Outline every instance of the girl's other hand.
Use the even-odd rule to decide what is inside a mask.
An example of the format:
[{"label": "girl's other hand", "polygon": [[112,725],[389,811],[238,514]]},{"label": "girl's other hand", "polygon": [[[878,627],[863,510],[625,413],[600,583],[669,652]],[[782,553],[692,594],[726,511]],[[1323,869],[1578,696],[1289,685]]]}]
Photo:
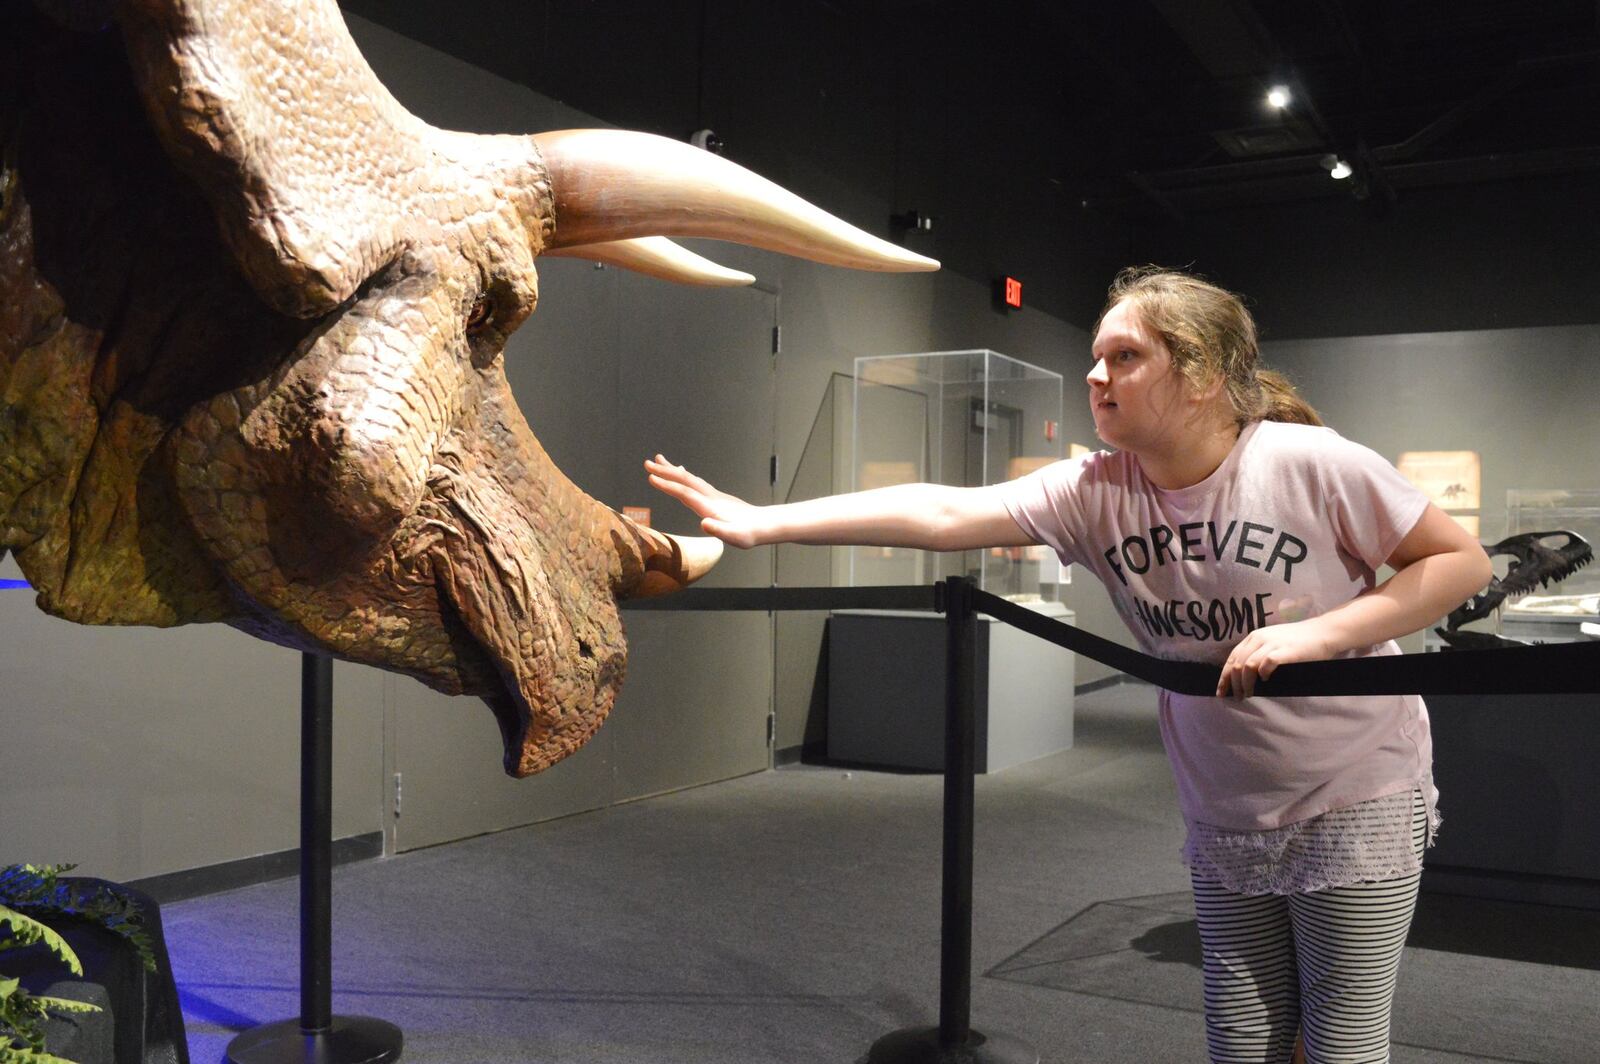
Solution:
[{"label": "girl's other hand", "polygon": [[651,485],[680,502],[701,518],[701,530],[735,547],[750,548],[763,542],[761,517],[763,509],[717,489],[706,480],[689,472],[686,468],[671,463],[663,456],[659,454],[644,463]]},{"label": "girl's other hand", "polygon": [[1247,698],[1252,696],[1258,679],[1267,680],[1279,665],[1297,662],[1324,660],[1333,656],[1338,650],[1318,617],[1308,620],[1267,626],[1253,631],[1234,647],[1222,669],[1216,696],[1220,698]]}]

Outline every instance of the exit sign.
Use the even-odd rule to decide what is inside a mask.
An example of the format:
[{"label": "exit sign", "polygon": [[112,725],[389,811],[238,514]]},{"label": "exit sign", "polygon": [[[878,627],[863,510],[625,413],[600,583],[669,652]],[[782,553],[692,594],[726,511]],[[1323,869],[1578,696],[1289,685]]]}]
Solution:
[{"label": "exit sign", "polygon": [[1014,309],[1019,309],[1023,306],[1022,293],[1022,282],[1014,277],[1006,276],[1001,279],[999,286],[1002,301],[1005,306]]}]

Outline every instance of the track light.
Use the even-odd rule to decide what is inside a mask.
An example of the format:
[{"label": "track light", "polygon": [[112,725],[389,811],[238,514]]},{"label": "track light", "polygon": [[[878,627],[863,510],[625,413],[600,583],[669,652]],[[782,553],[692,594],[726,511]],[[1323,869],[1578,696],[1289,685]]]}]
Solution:
[{"label": "track light", "polygon": [[1330,153],[1322,156],[1320,162],[1323,167],[1329,171],[1330,177],[1336,180],[1342,180],[1351,176],[1353,169],[1347,162],[1338,156]]},{"label": "track light", "polygon": [[891,224],[897,228],[904,230],[912,230],[930,233],[933,229],[934,218],[914,209],[891,215]]},{"label": "track light", "polygon": [[1272,108],[1281,110],[1287,107],[1291,98],[1289,91],[1284,85],[1275,85],[1268,92],[1266,98],[1267,102]]}]

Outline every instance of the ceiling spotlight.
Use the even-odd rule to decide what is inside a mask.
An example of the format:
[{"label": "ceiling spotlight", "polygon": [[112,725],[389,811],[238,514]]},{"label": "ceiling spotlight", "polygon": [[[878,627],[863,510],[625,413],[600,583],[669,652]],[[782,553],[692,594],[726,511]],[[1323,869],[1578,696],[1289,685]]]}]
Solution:
[{"label": "ceiling spotlight", "polygon": [[1289,104],[1291,96],[1286,86],[1278,85],[1272,87],[1267,94],[1266,100],[1269,105],[1275,109],[1283,109]]}]

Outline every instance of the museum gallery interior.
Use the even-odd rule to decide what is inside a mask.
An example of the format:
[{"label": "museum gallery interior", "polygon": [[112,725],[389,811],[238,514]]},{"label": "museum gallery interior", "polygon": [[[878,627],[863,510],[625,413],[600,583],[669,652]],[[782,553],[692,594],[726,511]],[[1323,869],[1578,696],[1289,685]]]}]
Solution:
[{"label": "museum gallery interior", "polygon": [[[463,1062],[1362,1061],[1587,1064],[1600,1056],[1600,565],[1600,139],[1600,18],[1593,3],[1164,0],[1064,3],[387,0],[0,0],[0,1059],[95,1064]],[[1378,1042],[1340,1042],[1297,924],[1284,1014],[1266,992],[1264,1055],[1231,1057],[1200,865],[1194,784],[1229,772],[1184,744],[1203,706],[1237,715],[1266,748],[1314,715],[1404,705],[1426,851],[1387,977]],[[1257,412],[1191,365],[1159,295],[1106,295],[1121,269],[1156,264],[1240,294],[1261,355],[1336,434]],[[1353,588],[1339,604],[1436,601],[1443,546],[1415,550],[1414,524],[1494,576],[1417,623],[1261,670],[1259,691],[1226,690],[1231,648],[1329,622],[1305,581],[1320,560]],[[1304,506],[1327,516],[1328,543],[1251,511],[1189,510],[1267,436],[1320,441]],[[1174,417],[1136,421],[1147,338],[1169,373],[1148,392],[1241,412],[1216,460],[1174,484],[1156,473]],[[1224,825],[1221,848],[1316,824],[1404,793],[1372,783],[1292,817]],[[1072,510],[1121,468],[1172,518],[1129,523]],[[986,500],[1000,536],[923,534],[922,499]],[[1387,754],[1283,743],[1297,780],[1332,755],[1352,780]],[[1022,484],[1067,493],[1061,535],[1029,523]],[[1326,478],[1354,445],[1377,469],[1367,495]],[[897,501],[841,539],[838,495]],[[1293,902],[1385,874],[1282,889]],[[1212,731],[1218,757],[1259,757]]]}]

